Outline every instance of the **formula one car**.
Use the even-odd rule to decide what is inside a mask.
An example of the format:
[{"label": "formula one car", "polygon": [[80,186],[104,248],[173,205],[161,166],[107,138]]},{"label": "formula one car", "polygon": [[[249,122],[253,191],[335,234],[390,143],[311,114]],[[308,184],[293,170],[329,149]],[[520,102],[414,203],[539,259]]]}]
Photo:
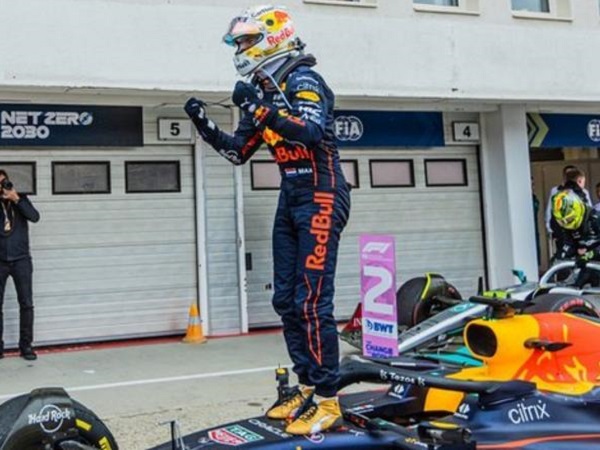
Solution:
[{"label": "formula one car", "polygon": [[[471,302],[461,297],[457,290],[440,275],[427,273],[425,277],[418,277],[407,281],[397,292],[398,325],[400,330],[398,348],[400,354],[409,354],[414,357],[416,352],[420,357],[462,365],[480,365],[480,361],[467,352],[462,342],[462,332],[467,323],[482,316],[486,312],[487,305]],[[600,288],[587,286],[583,288],[578,285],[584,274],[600,274],[600,264],[588,263],[584,272],[577,268],[574,261],[563,261],[552,266],[541,278],[539,282],[527,282],[521,275],[522,283],[504,288],[483,292],[484,296],[512,303],[518,313],[564,312],[600,318]],[[360,303],[352,318],[341,332],[340,338],[355,347],[362,350],[362,311]],[[564,281],[557,281],[559,275],[564,277]]]},{"label": "formula one car", "polygon": [[[371,360],[355,355],[342,363],[340,390],[360,382],[383,383],[389,387],[384,390],[369,390],[340,396],[345,420],[340,428],[324,433],[308,436],[292,436],[285,433],[285,423],[260,416],[222,425],[181,437],[173,425],[171,440],[150,450],[186,450],[243,448],[254,449],[419,449],[450,450],[520,448],[530,450],[600,449],[600,319],[564,313],[517,314],[512,302],[473,296],[470,302],[487,307],[484,317],[469,322],[463,332],[464,343],[472,356],[482,361],[482,366],[464,368],[403,357],[387,360]],[[45,395],[38,391],[0,405],[0,450],[66,450],[117,449],[116,444],[97,418],[86,422],[101,431],[93,436],[84,434],[86,428],[78,414],[86,411],[59,389]],[[279,394],[284,396],[288,387],[286,372],[279,370]]]},{"label": "formula one car", "polygon": [[485,317],[471,321],[464,329],[463,336],[467,348],[472,356],[482,361],[481,367],[461,368],[403,357],[389,360],[370,360],[356,356],[343,361],[341,388],[359,382],[384,383],[391,385],[386,391],[368,391],[342,396],[345,424],[341,429],[308,437],[296,437],[285,434],[285,423],[256,417],[194,433],[178,440],[180,447],[169,447],[168,443],[151,450],[167,450],[174,448],[193,450],[206,448],[219,449],[240,446],[251,449],[292,448],[361,449],[511,449],[594,449],[600,447],[600,366],[598,362],[600,354],[600,320],[566,313],[517,314],[511,302],[474,296],[470,301],[486,308]]}]

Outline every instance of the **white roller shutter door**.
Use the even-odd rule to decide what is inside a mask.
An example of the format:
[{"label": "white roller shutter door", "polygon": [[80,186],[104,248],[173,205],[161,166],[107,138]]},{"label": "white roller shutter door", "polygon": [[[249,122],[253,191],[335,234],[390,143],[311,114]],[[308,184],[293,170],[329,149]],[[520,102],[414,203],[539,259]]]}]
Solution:
[{"label": "white roller shutter door", "polygon": [[[30,198],[41,214],[41,222],[31,225],[30,232],[34,269],[35,337],[36,344],[57,343],[167,334],[185,330],[189,305],[197,296],[193,164],[192,147],[162,145],[131,149],[72,149],[0,151],[0,161],[27,161],[36,163],[38,193]],[[52,195],[52,163],[66,161],[103,161],[111,163],[111,194]],[[181,192],[163,193],[125,193],[125,161],[165,161],[180,161]],[[4,305],[5,319],[5,340],[9,346],[18,340],[18,307],[11,281],[7,288]]]}]

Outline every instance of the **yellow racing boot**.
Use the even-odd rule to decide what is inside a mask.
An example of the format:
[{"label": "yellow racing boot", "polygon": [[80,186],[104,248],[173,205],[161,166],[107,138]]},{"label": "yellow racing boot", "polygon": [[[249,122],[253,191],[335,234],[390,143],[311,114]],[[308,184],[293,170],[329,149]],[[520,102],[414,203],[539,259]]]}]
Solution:
[{"label": "yellow racing boot", "polygon": [[294,435],[309,435],[342,425],[342,414],[337,397],[322,400],[316,404],[311,404],[299,417],[286,427],[285,432]]},{"label": "yellow racing boot", "polygon": [[303,389],[296,387],[291,390],[291,392],[280,400],[277,401],[267,412],[267,417],[271,419],[280,420],[284,420],[294,415],[299,408],[303,405],[313,392],[313,389],[307,387]]}]

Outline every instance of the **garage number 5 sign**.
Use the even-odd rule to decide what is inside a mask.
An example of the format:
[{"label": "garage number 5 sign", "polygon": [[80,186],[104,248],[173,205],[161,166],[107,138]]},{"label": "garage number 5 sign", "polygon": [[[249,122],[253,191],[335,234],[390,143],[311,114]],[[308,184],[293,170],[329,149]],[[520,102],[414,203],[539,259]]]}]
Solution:
[{"label": "garage number 5 sign", "polygon": [[363,354],[372,357],[392,357],[398,355],[398,336],[395,276],[396,272],[395,253],[395,242],[393,236],[379,235],[360,235],[361,281],[361,298],[363,314],[362,322],[363,340]]}]

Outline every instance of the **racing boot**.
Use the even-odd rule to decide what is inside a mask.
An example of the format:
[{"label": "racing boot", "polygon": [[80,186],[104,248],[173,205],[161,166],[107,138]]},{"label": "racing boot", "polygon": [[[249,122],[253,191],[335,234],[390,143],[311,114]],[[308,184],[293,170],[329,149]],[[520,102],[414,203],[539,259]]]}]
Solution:
[{"label": "racing boot", "polygon": [[279,398],[271,407],[266,414],[268,418],[278,420],[284,420],[291,416],[293,416],[296,412],[307,400],[313,394],[313,388],[307,387],[302,388],[296,387],[290,389],[285,396]]},{"label": "racing boot", "polygon": [[323,399],[317,403],[313,403],[307,406],[305,410],[291,423],[285,429],[286,433],[294,435],[309,435],[342,425],[342,414],[338,399],[337,397]]}]

